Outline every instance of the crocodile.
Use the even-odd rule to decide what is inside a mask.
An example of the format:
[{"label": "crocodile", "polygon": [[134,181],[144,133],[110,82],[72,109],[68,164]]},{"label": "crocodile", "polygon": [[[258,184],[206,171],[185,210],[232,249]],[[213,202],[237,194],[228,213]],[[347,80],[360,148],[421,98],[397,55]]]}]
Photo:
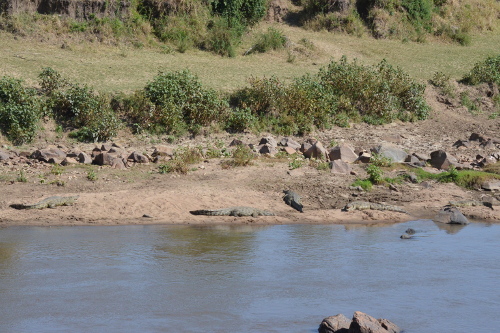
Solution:
[{"label": "crocodile", "polygon": [[375,210],[383,210],[399,212],[409,214],[407,211],[400,207],[391,205],[381,204],[362,201],[356,201],[349,203],[345,206],[343,210],[345,211],[362,210],[370,209]]},{"label": "crocodile", "polygon": [[283,193],[285,194],[283,198],[284,202],[288,205],[300,212],[303,213],[303,206],[301,202],[301,196],[298,194],[292,191],[288,190],[284,190]]},{"label": "crocodile", "polygon": [[493,205],[490,203],[485,201],[467,200],[462,200],[460,201],[449,201],[449,205],[451,206],[458,207],[477,206],[485,206],[489,208],[493,209]]},{"label": "crocodile", "polygon": [[232,207],[215,210],[198,210],[190,211],[191,214],[196,215],[219,216],[233,216],[237,217],[250,216],[254,217],[263,216],[274,216],[275,214],[269,211],[255,208],[251,207],[238,206]]},{"label": "crocodile", "polygon": [[29,205],[19,204],[15,204],[9,205],[13,208],[18,209],[33,209],[54,208],[57,206],[68,206],[73,204],[77,200],[79,196],[71,196],[65,197],[57,196],[53,196],[40,201],[37,203]]}]

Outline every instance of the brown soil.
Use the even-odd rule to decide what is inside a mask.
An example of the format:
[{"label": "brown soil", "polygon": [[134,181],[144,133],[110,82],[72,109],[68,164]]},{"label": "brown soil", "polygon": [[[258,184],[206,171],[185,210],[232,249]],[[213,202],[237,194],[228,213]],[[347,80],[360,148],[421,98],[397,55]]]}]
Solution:
[{"label": "brown soil", "polygon": [[[260,157],[252,166],[223,169],[220,159],[210,159],[193,166],[198,169],[185,175],[158,173],[158,164],[135,165],[126,170],[117,170],[106,166],[95,169],[99,180],[91,181],[87,180],[88,169],[82,166],[64,167],[62,175],[51,175],[51,165],[35,163],[31,165],[0,165],[0,226],[25,225],[105,225],[128,224],[207,224],[212,223],[239,224],[334,223],[341,224],[397,222],[421,218],[431,218],[450,200],[478,199],[495,194],[490,192],[466,190],[453,184],[428,183],[420,184],[405,183],[396,185],[396,191],[381,185],[368,192],[351,189],[350,185],[357,177],[364,178],[366,174],[362,165],[352,165],[357,175],[336,175],[310,167],[289,170],[287,159]],[[437,149],[443,149],[464,160],[482,154],[492,153],[475,146],[467,149],[452,148],[452,144],[458,139],[467,139],[474,132],[497,137],[500,121],[488,118],[489,113],[474,115],[463,108],[446,101],[433,90],[428,88],[427,99],[433,110],[431,119],[416,123],[395,123],[383,126],[355,124],[349,128],[336,128],[328,132],[315,133],[315,137],[328,146],[332,141],[349,143],[358,148],[367,149],[384,141],[394,141],[409,152],[428,153]],[[189,210],[225,208],[231,206],[250,206],[274,211],[276,217],[211,217],[190,215]],[[18,210],[11,208],[10,204],[33,203],[52,195],[80,195],[74,206],[37,210]],[[383,211],[364,211],[344,212],[340,209],[348,202],[355,200],[371,201],[402,206],[412,215]],[[227,145],[236,137],[247,143],[257,144],[260,137],[249,134],[235,136],[220,134],[214,136],[185,139],[177,145],[206,145],[221,140]],[[84,151],[91,151],[94,145],[75,144],[65,138],[57,139],[55,132],[46,128],[46,133],[28,150],[45,147],[50,143],[63,144],[70,148],[77,147]],[[125,134],[116,139],[130,151],[151,152],[154,145]],[[466,215],[477,219],[500,220],[500,209],[492,210],[486,207],[461,208]],[[282,202],[283,189],[292,189],[303,196],[304,213],[299,213]],[[29,181],[24,183],[13,181],[22,167]],[[386,171],[386,176],[394,176],[402,170]],[[62,186],[49,183],[57,179]],[[301,143],[305,138],[295,138]]]}]

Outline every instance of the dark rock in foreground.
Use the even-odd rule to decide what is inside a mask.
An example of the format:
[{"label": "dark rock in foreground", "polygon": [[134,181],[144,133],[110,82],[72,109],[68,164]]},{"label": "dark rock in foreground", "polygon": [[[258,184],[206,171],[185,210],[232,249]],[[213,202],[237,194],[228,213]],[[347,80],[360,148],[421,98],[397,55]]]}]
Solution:
[{"label": "dark rock in foreground", "polygon": [[352,320],[350,321],[342,314],[325,318],[320,325],[318,329],[318,333],[400,333],[401,329],[397,325],[386,319],[377,319],[357,310],[353,316]]}]

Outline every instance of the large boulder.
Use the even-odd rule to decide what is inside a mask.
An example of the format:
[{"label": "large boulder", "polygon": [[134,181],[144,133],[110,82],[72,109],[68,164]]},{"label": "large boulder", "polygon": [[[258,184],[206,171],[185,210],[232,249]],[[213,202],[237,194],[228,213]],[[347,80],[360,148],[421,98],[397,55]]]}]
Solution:
[{"label": "large boulder", "polygon": [[341,160],[335,160],[330,162],[330,171],[331,173],[342,174],[350,174],[352,170],[351,166],[345,162]]},{"label": "large boulder", "polygon": [[500,180],[488,180],[490,181],[485,181],[481,186],[482,189],[490,191],[496,191],[500,190]]},{"label": "large boulder", "polygon": [[277,147],[277,142],[273,137],[269,136],[268,137],[264,137],[260,139],[259,145],[269,145],[269,146],[274,148]]},{"label": "large boulder", "polygon": [[338,160],[342,160],[343,162],[352,163],[358,159],[358,155],[355,153],[353,148],[347,145],[343,144],[330,149],[329,153],[329,157],[331,161]]},{"label": "large boulder", "polygon": [[393,161],[392,162],[400,163],[404,162],[408,155],[404,150],[394,145],[385,143],[383,143],[371,149],[371,152],[380,155],[384,157],[389,158]]},{"label": "large boulder", "polygon": [[10,158],[10,154],[4,151],[0,151],[0,161],[8,161]]},{"label": "large boulder", "polygon": [[448,170],[451,166],[457,166],[458,162],[456,158],[450,154],[442,150],[436,150],[438,151],[433,151],[430,155],[430,164],[435,168],[440,169],[444,169]]},{"label": "large boulder", "polygon": [[329,159],[328,152],[324,147],[321,142],[320,142],[316,140],[310,140],[310,141],[303,144],[301,148],[301,150],[303,153],[304,157],[309,158],[314,158],[318,159],[327,160]]},{"label": "large boulder", "polygon": [[[402,330],[396,325],[389,321],[385,319],[376,319],[360,311],[356,311],[353,316],[352,321],[349,328],[349,333],[398,333]],[[383,326],[382,321],[384,324]]]},{"label": "large boulder", "polygon": [[301,145],[292,139],[287,137],[285,137],[280,141],[280,145],[287,147],[290,147],[296,150],[300,149],[301,147]]},{"label": "large boulder", "polygon": [[432,219],[436,222],[448,224],[455,224],[466,225],[470,223],[466,217],[455,207],[446,207],[439,211],[438,214]]},{"label": "large boulder", "polygon": [[139,163],[149,164],[149,159],[144,155],[136,151],[134,151],[128,156],[128,160],[131,160],[132,162]]},{"label": "large boulder", "polygon": [[318,333],[348,333],[351,322],[347,317],[342,314],[336,314],[338,315],[328,317],[323,320],[320,325],[318,329]]},{"label": "large boulder", "polygon": [[52,147],[54,148],[48,148],[37,150],[33,153],[31,157],[34,159],[40,160],[41,161],[50,163],[50,161],[58,161],[59,163],[66,158],[66,153],[60,149],[58,148]]}]

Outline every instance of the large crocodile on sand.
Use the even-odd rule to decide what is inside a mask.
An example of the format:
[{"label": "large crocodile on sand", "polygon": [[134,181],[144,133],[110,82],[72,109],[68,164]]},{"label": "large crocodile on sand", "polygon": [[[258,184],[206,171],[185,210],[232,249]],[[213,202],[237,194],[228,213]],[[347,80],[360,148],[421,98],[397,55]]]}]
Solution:
[{"label": "large crocodile on sand", "polygon": [[301,202],[301,198],[300,195],[290,190],[284,190],[283,193],[285,194],[283,198],[284,202],[288,205],[300,212],[303,213],[303,206]]},{"label": "large crocodile on sand", "polygon": [[30,205],[18,204],[13,204],[9,206],[16,209],[33,209],[54,208],[57,206],[69,206],[73,204],[77,200],[79,196],[71,196],[65,197],[57,196],[53,196],[40,201],[40,202]]},{"label": "large crocodile on sand", "polygon": [[373,210],[383,210],[399,212],[409,214],[407,211],[400,207],[391,205],[374,203],[362,201],[355,201],[350,203],[349,203],[344,207],[343,211],[364,210],[370,209]]},{"label": "large crocodile on sand", "polygon": [[196,215],[219,216],[233,216],[237,217],[250,216],[254,217],[263,216],[274,216],[275,214],[269,211],[255,208],[251,207],[237,206],[235,207],[231,207],[222,209],[214,210],[198,210],[190,211],[191,214]]}]

